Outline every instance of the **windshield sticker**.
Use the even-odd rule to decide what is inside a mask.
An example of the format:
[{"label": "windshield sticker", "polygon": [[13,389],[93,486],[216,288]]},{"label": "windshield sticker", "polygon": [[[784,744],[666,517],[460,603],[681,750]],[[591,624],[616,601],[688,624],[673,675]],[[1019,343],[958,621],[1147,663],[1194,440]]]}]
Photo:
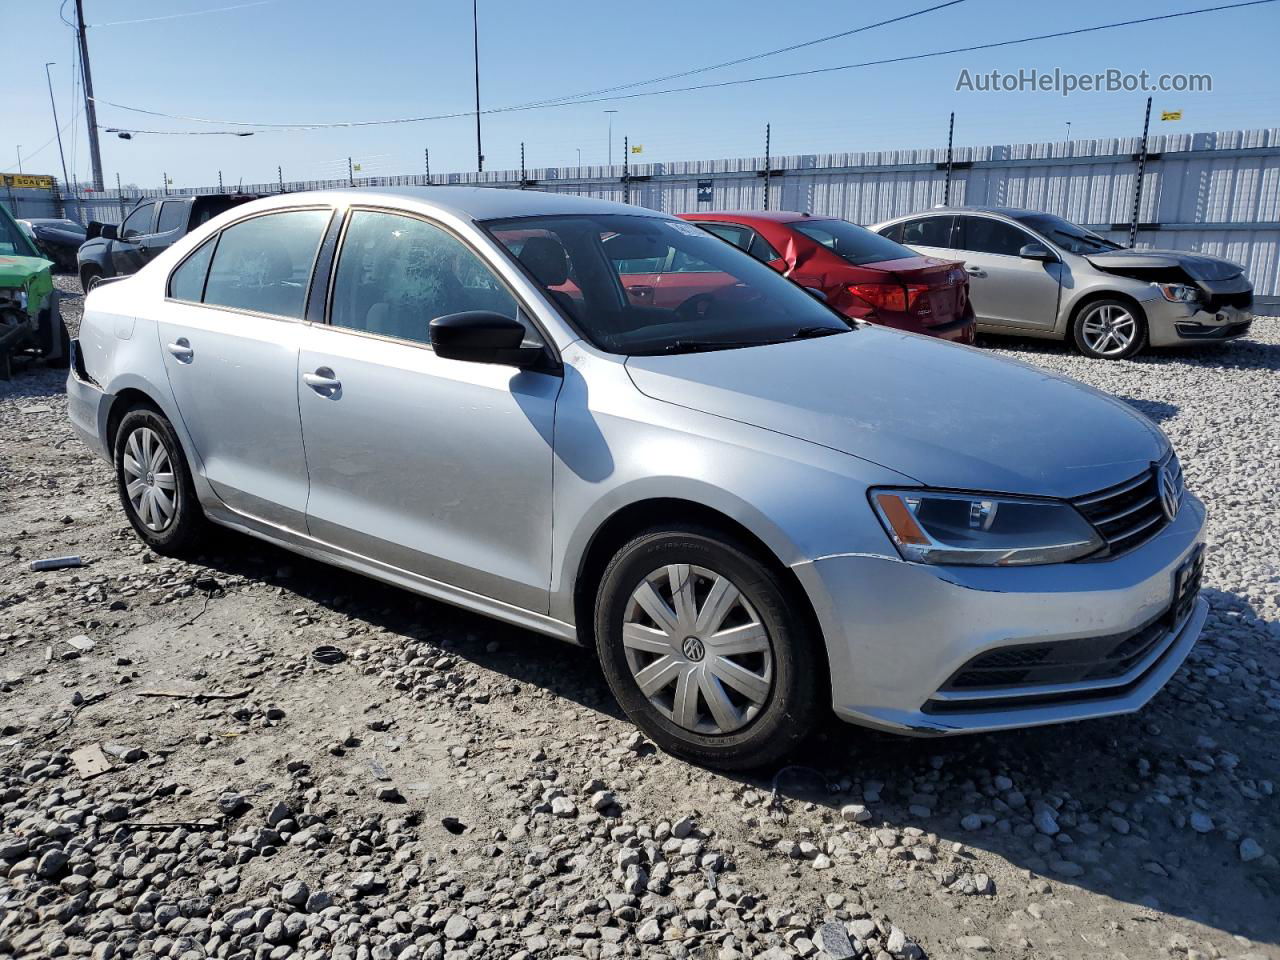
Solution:
[{"label": "windshield sticker", "polygon": [[688,236],[700,237],[708,235],[702,229],[692,224],[682,221],[668,221],[668,224],[671,229]]}]

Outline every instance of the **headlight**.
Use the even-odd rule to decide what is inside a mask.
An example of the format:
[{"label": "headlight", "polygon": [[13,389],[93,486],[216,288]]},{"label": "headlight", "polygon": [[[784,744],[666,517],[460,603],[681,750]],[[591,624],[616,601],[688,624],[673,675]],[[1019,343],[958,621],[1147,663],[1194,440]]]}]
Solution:
[{"label": "headlight", "polygon": [[903,559],[922,563],[972,565],[1017,565],[1059,563],[1083,557],[1103,547],[1105,542],[1075,508],[1066,503],[973,493],[932,492],[921,490],[872,490],[871,502]]},{"label": "headlight", "polygon": [[1190,285],[1174,283],[1156,284],[1165,299],[1171,302],[1186,303],[1197,303],[1200,298],[1200,292],[1198,288]]}]

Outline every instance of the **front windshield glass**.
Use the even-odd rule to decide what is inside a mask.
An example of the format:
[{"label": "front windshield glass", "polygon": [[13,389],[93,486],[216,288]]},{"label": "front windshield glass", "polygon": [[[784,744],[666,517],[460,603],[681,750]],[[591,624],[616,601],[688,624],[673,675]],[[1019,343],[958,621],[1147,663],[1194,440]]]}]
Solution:
[{"label": "front windshield glass", "polygon": [[1016,218],[1021,222],[1044,236],[1061,248],[1072,254],[1083,255],[1122,248],[1120,245],[1095,234],[1073,223],[1049,214],[1033,214]]},{"label": "front windshield glass", "polygon": [[521,218],[484,224],[512,256],[545,290],[573,325],[599,347],[615,354],[642,355],[736,348],[850,331],[849,325],[819,301],[746,253],[689,223],[648,216],[593,214]]},{"label": "front windshield glass", "polygon": [[817,220],[807,219],[788,224],[791,228],[824,246],[849,263],[856,265],[915,258],[918,254],[896,242],[848,221],[832,219]]}]

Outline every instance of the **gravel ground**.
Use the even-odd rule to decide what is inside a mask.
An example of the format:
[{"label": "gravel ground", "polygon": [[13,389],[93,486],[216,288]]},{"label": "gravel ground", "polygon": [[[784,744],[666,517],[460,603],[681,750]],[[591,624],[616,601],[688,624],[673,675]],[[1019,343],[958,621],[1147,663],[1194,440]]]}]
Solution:
[{"label": "gravel ground", "polygon": [[[1212,518],[1205,593],[1213,609],[1204,638],[1169,687],[1140,714],[1060,728],[937,741],[901,740],[831,723],[790,767],[753,779],[714,774],[661,755],[623,719],[586,653],[226,534],[198,564],[153,557],[135,541],[116,501],[110,474],[69,432],[59,373],[31,367],[0,390],[0,957],[359,958],[831,957],[1280,958],[1280,830],[1275,783],[1280,767],[1280,440],[1280,320],[1259,320],[1250,338],[1220,349],[1160,354],[1125,363],[1090,362],[1056,345],[1000,341],[991,348],[1085,380],[1135,404],[1167,430]],[[83,554],[86,568],[32,574],[30,559]],[[320,644],[338,647],[347,658],[328,666],[311,655]],[[81,303],[64,302],[74,329]]]}]

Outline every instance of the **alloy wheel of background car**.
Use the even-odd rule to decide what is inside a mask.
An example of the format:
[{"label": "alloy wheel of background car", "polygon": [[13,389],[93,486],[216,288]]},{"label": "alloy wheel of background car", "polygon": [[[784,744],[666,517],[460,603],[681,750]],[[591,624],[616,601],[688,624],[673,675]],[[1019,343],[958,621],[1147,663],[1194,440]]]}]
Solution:
[{"label": "alloy wheel of background car", "polygon": [[1074,336],[1078,346],[1085,355],[1103,359],[1121,359],[1131,356],[1140,350],[1146,341],[1146,321],[1129,305],[1119,300],[1109,299],[1094,302],[1088,305],[1078,314],[1074,324]]},{"label": "alloy wheel of background car", "polygon": [[728,578],[702,567],[670,563],[651,572],[632,592],[623,624],[622,640],[632,677],[654,708],[680,727],[697,733],[726,734],[747,725],[767,702],[773,683],[773,650],[768,631],[739,589]]},{"label": "alloy wheel of background car", "polygon": [[102,274],[98,268],[93,266],[85,266],[80,272],[81,289],[82,295],[88,293],[101,280]]},{"label": "alloy wheel of background car", "polygon": [[196,498],[188,467],[172,427],[162,415],[148,408],[138,406],[124,415],[117,430],[114,455],[120,499],[132,526],[141,539],[156,552],[167,555],[186,555],[196,546],[206,521]]},{"label": "alloy wheel of background car", "polygon": [[825,685],[816,643],[790,589],[769,563],[720,533],[699,528],[674,526],[642,533],[622,548],[608,565],[598,591],[595,623],[597,648],[609,684],[628,716],[666,752],[724,770],[765,766],[783,758],[803,740],[812,726]]}]

